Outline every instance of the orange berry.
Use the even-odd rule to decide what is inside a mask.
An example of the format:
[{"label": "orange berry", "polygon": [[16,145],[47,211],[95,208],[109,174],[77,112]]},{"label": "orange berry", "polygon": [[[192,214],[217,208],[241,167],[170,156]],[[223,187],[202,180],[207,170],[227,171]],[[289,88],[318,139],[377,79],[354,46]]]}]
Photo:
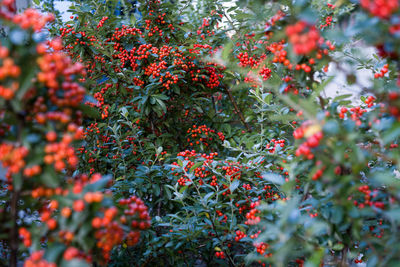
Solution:
[{"label": "orange berry", "polygon": [[39,43],[36,47],[36,49],[37,53],[41,55],[45,54],[47,50],[47,46],[43,43]]},{"label": "orange berry", "polygon": [[56,161],[56,162],[54,166],[57,171],[62,171],[66,167],[64,162],[60,160]]},{"label": "orange berry", "polygon": [[49,211],[45,211],[43,212],[42,212],[41,216],[41,220],[44,222],[50,219],[51,217],[51,212]]},{"label": "orange berry", "polygon": [[61,211],[61,215],[66,218],[68,218],[71,214],[72,212],[70,208],[66,207],[64,207]]},{"label": "orange berry", "polygon": [[54,219],[50,219],[46,222],[47,224],[47,225],[50,230],[54,230],[57,226],[57,221]]},{"label": "orange berry", "polygon": [[71,260],[77,256],[78,256],[79,252],[77,248],[73,247],[68,247],[65,251],[63,257],[64,259],[68,261]]},{"label": "orange berry", "polygon": [[8,48],[1,46],[0,47],[0,58],[4,58],[8,57],[9,53],[9,52]]},{"label": "orange berry", "polygon": [[47,133],[46,136],[46,140],[50,142],[52,142],[56,141],[57,137],[57,136],[56,132],[52,131],[51,131]]},{"label": "orange berry", "polygon": [[64,236],[65,240],[71,242],[73,240],[74,236],[75,235],[71,232],[67,231]]},{"label": "orange berry", "polygon": [[92,220],[92,224],[93,228],[100,228],[102,224],[102,219],[98,217],[96,217]]},{"label": "orange berry", "polygon": [[93,193],[91,192],[89,192],[84,195],[84,200],[88,203],[92,203],[93,201]]},{"label": "orange berry", "polygon": [[93,198],[93,202],[101,202],[103,199],[103,194],[100,192],[95,192],[95,194],[94,192],[92,196]]},{"label": "orange berry", "polygon": [[80,212],[84,210],[85,206],[85,204],[83,200],[78,200],[74,201],[73,205],[73,209],[78,212]]},{"label": "orange berry", "polygon": [[54,210],[58,208],[58,201],[56,200],[52,200],[49,205],[51,210]]}]

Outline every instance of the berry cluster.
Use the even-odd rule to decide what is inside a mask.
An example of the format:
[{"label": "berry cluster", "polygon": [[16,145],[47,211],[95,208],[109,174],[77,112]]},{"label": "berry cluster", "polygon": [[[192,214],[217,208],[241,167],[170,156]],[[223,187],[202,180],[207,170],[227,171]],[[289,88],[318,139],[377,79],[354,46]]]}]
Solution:
[{"label": "berry cluster", "polygon": [[[342,107],[340,110],[339,117],[343,119],[344,118],[346,113],[350,113],[351,114],[350,117],[351,120],[355,121],[357,126],[360,126],[362,123],[360,119],[363,114],[367,112],[367,110],[365,109],[363,109],[359,106],[355,107],[348,109],[346,107]],[[368,106],[372,106],[375,99],[371,96],[367,102]]]},{"label": "berry cluster", "polygon": [[322,39],[318,31],[315,26],[311,26],[307,25],[307,23],[303,21],[300,21],[293,25],[289,25],[286,29],[286,34],[288,35],[289,41],[293,46],[294,52],[299,55],[309,55],[312,51],[316,50],[318,46]]},{"label": "berry cluster", "polygon": [[110,19],[108,18],[110,17],[106,16],[102,18],[99,22],[97,26],[97,28],[99,28],[103,27],[104,24],[106,20]]},{"label": "berry cluster", "polygon": [[52,22],[54,19],[54,15],[50,14],[46,15],[43,16],[41,13],[34,9],[28,8],[29,9],[25,9],[23,13],[15,15],[12,20],[15,24],[17,24],[23,29],[27,29],[31,28],[35,31],[38,32],[43,29],[45,25],[49,22]]},{"label": "berry cluster", "polygon": [[43,258],[44,254],[44,251],[36,251],[32,253],[29,258],[26,259],[24,263],[24,267],[55,267],[58,265],[55,263],[51,263],[47,261]]},{"label": "berry cluster", "polygon": [[260,86],[261,86],[261,84],[255,75],[250,71],[249,71],[246,76],[244,80],[245,83],[249,83],[251,87],[256,88]]},{"label": "berry cluster", "polygon": [[363,185],[358,187],[358,191],[362,193],[363,195],[363,199],[358,201],[356,200],[353,201],[353,204],[357,207],[361,209],[362,209],[368,206],[372,207],[373,206],[380,209],[385,209],[385,205],[384,202],[375,200],[376,201],[373,201],[374,197],[376,199],[378,194],[378,190],[377,189],[371,190],[371,188],[367,185]]},{"label": "berry cluster", "polygon": [[[3,193],[9,199],[1,205],[11,207],[6,210],[1,208],[2,217],[1,232],[10,232],[9,240],[23,243],[25,248],[21,246],[17,249],[11,247],[12,254],[19,255],[29,247],[33,253],[25,262],[25,266],[56,266],[62,261],[77,258],[92,262],[92,257],[107,258],[108,254],[98,255],[98,249],[109,252],[115,245],[120,245],[123,239],[129,236],[130,240],[138,240],[137,233],[127,234],[130,229],[134,228],[132,221],[140,221],[136,230],[148,228],[150,219],[147,210],[142,201],[136,201],[133,207],[128,207],[125,215],[123,208],[112,206],[111,191],[102,189],[108,184],[107,178],[97,174],[89,176],[83,174],[72,177],[79,160],[75,154],[75,143],[84,137],[84,129],[78,126],[82,123],[82,112],[79,108],[85,96],[85,91],[78,81],[85,73],[83,65],[72,61],[62,50],[63,46],[60,38],[37,44],[32,35],[53,17],[28,9],[20,15],[13,14],[14,1],[5,0],[0,9],[0,18],[8,20],[7,25],[11,32],[15,29],[28,29],[25,33],[29,41],[20,45],[5,42],[5,46],[0,46],[0,82],[1,102],[6,104],[0,106],[0,115],[2,134],[0,142],[0,160],[7,172],[7,180],[2,182]],[[16,225],[13,213],[17,214],[22,210],[29,211],[41,220],[40,224],[28,224],[24,219]],[[43,259],[44,252],[33,249],[43,247],[50,251],[57,247],[64,248],[57,251],[61,257],[54,258],[55,263],[50,263]],[[4,88],[13,88],[12,85],[22,91],[5,92]],[[94,224],[92,218],[101,217],[101,224]],[[84,245],[78,241],[83,239],[88,242]],[[4,118],[16,118],[12,120],[4,120]],[[9,205],[14,200],[16,205]],[[5,3],[9,13],[4,8]],[[13,99],[14,95],[20,99]]]},{"label": "berry cluster", "polygon": [[363,263],[364,261],[363,262],[362,257],[358,257],[357,259],[354,259],[354,263],[358,264],[359,263]]},{"label": "berry cluster", "polygon": [[267,149],[269,153],[274,153],[277,146],[281,147],[282,149],[285,145],[285,141],[284,139],[280,139],[276,140],[277,139],[271,139],[270,144],[269,142],[266,146],[266,150]]},{"label": "berry cluster", "polygon": [[215,22],[216,25],[215,26],[218,27],[218,22],[222,17],[223,16],[222,14],[218,14],[216,10],[212,10],[210,14],[211,16],[212,17],[204,18],[202,20],[202,25],[199,26],[196,32],[199,37],[203,40],[205,40],[207,35],[208,37],[215,35],[215,32],[213,28],[215,24],[211,22]]},{"label": "berry cluster", "polygon": [[32,239],[31,234],[26,228],[22,227],[20,228],[19,229],[19,237],[22,239],[24,246],[29,247],[30,247],[32,243]]},{"label": "berry cluster", "polygon": [[44,158],[44,162],[49,165],[50,164],[54,164],[55,170],[60,171],[64,170],[68,165],[72,169],[76,168],[78,161],[74,148],[71,144],[75,136],[77,140],[84,138],[83,137],[83,132],[81,135],[77,135],[73,136],[69,134],[64,134],[64,135],[60,143],[55,142],[56,140],[56,136],[54,132],[49,133],[54,133],[55,137],[50,139],[47,133],[47,139],[50,143],[45,146],[45,152],[46,154]]},{"label": "berry cluster", "polygon": [[365,99],[365,103],[366,103],[368,108],[370,108],[374,105],[374,101],[377,99],[373,96],[369,96]]},{"label": "berry cluster", "polygon": [[241,240],[243,238],[247,237],[247,235],[243,232],[239,230],[238,230],[234,233],[236,233],[235,241],[237,242]]},{"label": "berry cluster", "polygon": [[301,139],[306,136],[307,140],[298,147],[295,153],[296,156],[303,156],[307,158],[308,159],[313,159],[314,155],[311,150],[312,149],[317,147],[323,137],[323,132],[322,134],[321,127],[317,124],[312,124],[311,122],[307,121],[306,121],[298,128],[293,132],[293,135],[295,139]]},{"label": "berry cluster", "polygon": [[379,18],[386,19],[388,18],[399,9],[399,1],[397,0],[360,0],[360,3],[363,8],[367,10],[374,16],[381,17]]},{"label": "berry cluster", "polygon": [[259,253],[259,254],[264,256],[266,258],[270,257],[273,255],[270,253],[266,253],[266,251],[269,247],[269,245],[267,243],[263,242],[256,242],[253,244],[256,249],[257,253]]},{"label": "berry cluster", "polygon": [[[85,71],[83,65],[79,63],[72,63],[71,59],[61,52],[56,51],[52,53],[48,53],[38,59],[38,64],[41,70],[38,74],[38,81],[44,83],[48,88],[48,94],[51,101],[56,105],[61,107],[64,106],[68,106],[75,107],[82,102],[86,90],[76,82],[72,81],[72,77],[76,75],[85,75]],[[65,81],[60,85],[56,78],[61,76],[65,76]]]},{"label": "berry cluster", "polygon": [[124,210],[124,214],[128,216],[133,216],[134,219],[132,219],[131,224],[132,228],[144,230],[150,227],[151,219],[149,215],[148,210],[143,201],[135,196],[133,196],[127,199],[123,199],[119,200],[119,204],[123,206],[125,205],[128,207]]},{"label": "berry cluster", "polygon": [[28,155],[29,151],[26,147],[16,147],[10,144],[2,143],[0,143],[0,160],[2,163],[3,167],[7,169],[7,172],[6,177],[11,177],[11,175],[18,173],[21,169],[25,167],[26,163],[24,159],[24,158]]},{"label": "berry cluster", "polygon": [[261,75],[263,80],[265,81],[269,79],[271,76],[271,71],[272,73],[271,69],[267,68],[268,67],[263,66],[259,72],[259,75]]},{"label": "berry cluster", "polygon": [[[323,174],[326,167],[324,166],[320,166],[322,167],[319,167],[316,171],[312,176],[312,180],[317,180],[322,177]],[[323,163],[321,161],[317,161],[316,164],[316,166],[319,166]]]},{"label": "berry cluster", "polygon": [[268,32],[269,28],[273,26],[286,15],[282,10],[278,10],[276,14],[269,19],[265,24],[265,27],[266,33]]},{"label": "berry cluster", "polygon": [[239,66],[242,67],[250,67],[254,69],[258,67],[261,62],[265,59],[265,56],[257,59],[251,56],[246,52],[242,52],[238,54],[237,57],[239,60]]},{"label": "berry cluster", "polygon": [[199,125],[201,126],[193,125],[192,128],[187,129],[187,132],[189,135],[187,139],[188,144],[191,146],[202,144],[208,147],[210,146],[211,142],[217,138],[222,142],[226,139],[222,132],[217,132],[213,129],[210,128],[205,125]]},{"label": "berry cluster", "polygon": [[387,64],[385,64],[381,70],[380,71],[380,72],[375,73],[374,76],[375,79],[383,77],[388,71],[389,65]]},{"label": "berry cluster", "polygon": [[[0,81],[2,81],[9,77],[14,79],[20,76],[21,71],[20,67],[15,64],[14,60],[9,57],[9,53],[8,48],[4,47],[0,45],[0,59],[2,59],[2,64],[0,67]],[[19,86],[19,82],[13,81],[9,86],[5,86],[1,85],[0,88],[0,97],[1,97],[7,100],[11,100],[14,96]]]},{"label": "berry cluster", "polygon": [[327,16],[325,19],[325,23],[321,25],[320,24],[320,29],[324,29],[323,28],[331,26],[332,22],[333,21],[332,16]]},{"label": "berry cluster", "polygon": [[225,259],[226,257],[224,252],[222,251],[216,251],[215,254],[216,257],[221,259]]},{"label": "berry cluster", "polygon": [[259,223],[260,223],[261,219],[258,215],[259,214],[259,210],[256,207],[260,205],[260,202],[258,201],[251,203],[250,207],[251,209],[245,216],[247,220],[245,222],[246,225],[255,225]]}]

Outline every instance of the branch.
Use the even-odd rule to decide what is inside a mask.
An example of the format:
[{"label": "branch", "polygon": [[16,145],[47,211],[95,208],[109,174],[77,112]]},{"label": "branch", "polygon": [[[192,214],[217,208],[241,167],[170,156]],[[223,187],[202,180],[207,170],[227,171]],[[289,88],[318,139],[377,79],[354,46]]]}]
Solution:
[{"label": "branch", "polygon": [[251,132],[251,129],[248,124],[245,120],[245,119],[242,112],[241,111],[238,106],[229,88],[225,87],[224,88],[226,91],[230,100],[234,107],[235,111],[239,116],[241,121],[246,128],[248,132]]},{"label": "branch", "polygon": [[163,196],[163,187],[160,186],[160,195],[159,197],[160,201],[158,202],[157,211],[157,215],[160,217],[161,216],[161,212],[162,202],[161,200]]},{"label": "branch", "polygon": [[[11,251],[9,263],[10,263],[10,267],[17,267],[18,258],[19,242],[18,226],[17,222],[18,218],[18,202],[20,197],[22,185],[18,187],[13,186],[10,206],[11,220],[10,239],[9,237]],[[18,127],[17,140],[20,145],[22,144],[22,132],[24,128],[24,124],[25,118],[23,114],[18,114]],[[22,178],[22,182],[24,178],[22,175],[21,180]]]},{"label": "branch", "polygon": [[348,248],[346,245],[345,247],[342,251],[340,266],[341,267],[346,267],[348,266],[347,259]]},{"label": "branch", "polygon": [[17,265],[17,259],[19,243],[18,242],[18,227],[17,223],[18,215],[18,206],[19,190],[15,191],[13,190],[11,202],[11,214],[12,226],[10,230],[10,246],[11,250],[10,261],[10,266],[12,267],[16,267]]},{"label": "branch", "polygon": [[325,102],[322,96],[320,95],[319,94],[318,98],[320,102],[320,105],[323,111],[325,108]]},{"label": "branch", "polygon": [[[222,243],[223,243],[216,229],[213,219],[210,219],[211,223],[212,223],[212,227],[215,233],[218,240]],[[229,253],[228,252],[223,250],[228,258],[230,265],[231,266],[236,266]]]}]

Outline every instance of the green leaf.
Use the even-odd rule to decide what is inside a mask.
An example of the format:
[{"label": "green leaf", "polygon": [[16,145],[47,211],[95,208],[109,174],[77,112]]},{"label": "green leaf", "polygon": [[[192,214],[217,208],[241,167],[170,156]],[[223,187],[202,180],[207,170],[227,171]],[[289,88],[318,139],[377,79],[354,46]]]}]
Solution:
[{"label": "green leaf", "polygon": [[333,100],[333,102],[340,102],[342,100],[349,98],[353,96],[352,94],[344,94],[342,95],[336,96]]},{"label": "green leaf", "polygon": [[208,193],[204,196],[202,200],[204,203],[205,205],[207,203],[208,199],[214,195],[215,193],[216,192],[211,192],[209,193]]},{"label": "green leaf", "polygon": [[222,52],[222,59],[225,61],[227,61],[229,57],[229,56],[231,53],[231,51],[233,47],[233,43],[231,42],[227,42],[229,43],[225,44],[224,49]]},{"label": "green leaf", "polygon": [[400,135],[400,123],[396,122],[391,128],[387,130],[383,133],[383,140],[384,144],[388,144],[392,142],[397,139]]},{"label": "green leaf", "polygon": [[167,108],[164,102],[160,99],[156,98],[156,100],[159,105],[165,114],[167,112]]},{"label": "green leaf", "polygon": [[22,175],[18,173],[18,174],[13,175],[13,180],[12,180],[14,188],[16,189],[14,190],[20,190],[22,187],[23,179]]},{"label": "green leaf", "polygon": [[61,257],[66,247],[64,244],[60,243],[50,243],[48,247],[45,252],[44,257],[48,262],[58,262],[58,261]]},{"label": "green leaf", "polygon": [[395,208],[397,209],[393,209],[388,211],[384,213],[386,217],[387,217],[391,220],[396,222],[400,222],[400,208]]},{"label": "green leaf", "polygon": [[383,170],[377,170],[372,174],[371,178],[371,182],[376,186],[393,186],[396,188],[400,188],[400,180],[396,178],[395,177],[393,173]]},{"label": "green leaf", "polygon": [[91,221],[87,221],[80,227],[77,235],[76,236],[77,241],[78,241],[85,251],[86,251],[90,250],[92,246],[93,246],[95,241],[88,235],[91,231],[93,229],[91,225]]},{"label": "green leaf", "polygon": [[315,267],[319,266],[324,255],[324,250],[320,248],[319,249],[315,249],[314,252],[310,258],[305,263],[305,267]]},{"label": "green leaf", "polygon": [[342,243],[338,243],[336,244],[331,248],[334,250],[339,251],[343,250],[344,246]]},{"label": "green leaf", "polygon": [[89,263],[88,263],[84,260],[77,259],[73,259],[68,261],[63,260],[60,267],[90,267]]},{"label": "green leaf", "polygon": [[272,173],[263,173],[262,175],[263,179],[276,185],[282,185],[284,183],[284,179],[281,175],[274,173],[270,172]]},{"label": "green leaf", "polygon": [[195,163],[190,169],[189,172],[192,173],[193,173],[195,169],[203,165],[203,162],[199,162]]},{"label": "green leaf", "polygon": [[229,190],[230,188],[231,193],[232,193],[237,189],[240,184],[240,181],[237,179],[235,180],[231,183]]},{"label": "green leaf", "polygon": [[41,181],[43,182],[45,186],[52,188],[54,188],[58,186],[60,182],[60,177],[51,166],[46,166],[44,169],[43,173],[40,177]]},{"label": "green leaf", "polygon": [[329,207],[331,215],[331,217],[330,221],[335,224],[338,224],[342,222],[343,216],[343,209],[339,206],[332,206],[334,207]]},{"label": "green leaf", "polygon": [[101,115],[98,109],[99,108],[88,106],[90,105],[83,104],[79,104],[79,107],[78,107],[83,113],[84,114],[91,118],[96,119],[100,119],[101,117]]}]

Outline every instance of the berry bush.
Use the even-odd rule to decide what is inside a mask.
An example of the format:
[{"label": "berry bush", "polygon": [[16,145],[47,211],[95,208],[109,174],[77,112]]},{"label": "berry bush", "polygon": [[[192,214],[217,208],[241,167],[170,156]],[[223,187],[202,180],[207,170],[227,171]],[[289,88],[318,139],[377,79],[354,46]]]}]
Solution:
[{"label": "berry bush", "polygon": [[15,266],[21,262],[26,266],[357,266],[397,266],[399,259],[400,182],[398,141],[400,137],[399,52],[399,2],[374,0],[310,1],[209,1],[174,1],[162,0],[118,1],[72,0],[69,21],[62,20],[52,1],[34,1],[41,12],[31,8],[17,14],[13,0],[2,0],[0,12],[4,32],[0,47],[0,159],[5,173],[1,175],[0,216],[1,264]]}]

